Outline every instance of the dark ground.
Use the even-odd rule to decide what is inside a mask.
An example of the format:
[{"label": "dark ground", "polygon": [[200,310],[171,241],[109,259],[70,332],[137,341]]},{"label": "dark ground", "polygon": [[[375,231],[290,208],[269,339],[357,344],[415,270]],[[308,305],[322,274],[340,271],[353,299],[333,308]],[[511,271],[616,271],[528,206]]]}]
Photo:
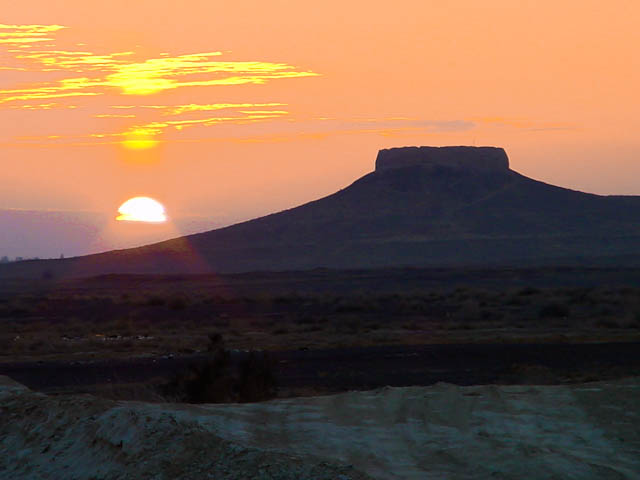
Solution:
[{"label": "dark ground", "polygon": [[[394,386],[430,385],[441,381],[461,385],[494,384],[551,384],[598,380],[637,375],[640,371],[640,343],[599,344],[529,344],[507,345],[502,344],[397,346],[299,351],[272,352],[277,382],[282,396],[292,393],[324,393]],[[5,363],[0,365],[0,375],[6,375],[35,390],[51,393],[92,392],[100,385],[139,384],[162,378],[167,379],[182,371],[190,364],[202,359],[203,354],[179,357],[139,358],[127,360],[121,359]],[[232,357],[236,363],[246,356],[245,352],[233,352]]]},{"label": "dark ground", "polygon": [[340,270],[256,273],[229,275],[114,275],[62,282],[43,279],[36,281],[14,280],[0,283],[0,372],[32,388],[48,392],[91,392],[124,399],[148,399],[154,387],[205,356],[211,334],[221,335],[236,365],[246,356],[245,350],[267,351],[273,357],[280,396],[305,395],[386,386],[426,385],[441,381],[464,385],[494,383],[564,383],[634,376],[640,372],[640,269],[552,267],[548,268],[489,268]]}]

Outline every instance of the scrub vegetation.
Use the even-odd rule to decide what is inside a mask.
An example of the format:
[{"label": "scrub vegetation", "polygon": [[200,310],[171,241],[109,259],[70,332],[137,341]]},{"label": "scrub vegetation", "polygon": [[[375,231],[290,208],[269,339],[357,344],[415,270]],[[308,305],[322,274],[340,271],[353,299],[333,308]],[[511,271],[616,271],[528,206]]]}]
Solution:
[{"label": "scrub vegetation", "polygon": [[39,284],[15,294],[9,287],[0,293],[0,358],[4,361],[43,358],[64,358],[81,354],[87,357],[118,357],[195,354],[209,350],[212,334],[224,335],[227,348],[249,350],[285,350],[397,344],[632,341],[640,339],[640,288],[632,286],[593,287],[587,286],[540,286],[487,284],[464,286],[453,284],[430,285],[408,284],[402,291],[390,283],[379,289],[359,288],[356,281],[351,289],[338,287],[333,291],[314,291],[306,286],[297,290],[281,280],[288,274],[274,274],[275,281],[251,285],[251,275],[234,285],[220,287],[219,280],[195,277],[165,280],[135,277],[67,284],[45,289]]}]

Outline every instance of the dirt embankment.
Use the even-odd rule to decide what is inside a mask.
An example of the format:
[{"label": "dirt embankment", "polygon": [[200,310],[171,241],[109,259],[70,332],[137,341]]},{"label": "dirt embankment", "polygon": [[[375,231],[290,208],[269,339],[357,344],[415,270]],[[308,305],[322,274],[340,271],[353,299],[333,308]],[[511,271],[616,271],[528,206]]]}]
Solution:
[{"label": "dirt embankment", "polygon": [[8,454],[0,456],[1,478],[152,479],[241,479],[252,478],[277,479],[452,478],[638,478],[640,471],[640,408],[637,400],[640,389],[640,378],[566,386],[489,386],[459,387],[443,383],[428,387],[386,388],[364,392],[350,392],[332,396],[300,398],[259,403],[196,406],[105,401],[89,396],[66,396],[50,397],[30,391],[4,377],[0,385],[0,450]]},{"label": "dirt embankment", "polygon": [[187,418],[180,406],[155,406],[139,403],[118,403],[87,396],[50,397],[32,392],[4,377],[0,377],[0,452],[0,479],[48,479],[52,478],[85,479],[178,479],[182,480],[219,479],[283,479],[362,480],[371,478],[349,466],[332,464],[317,458],[271,451],[226,440],[215,429],[202,425],[198,417]]}]

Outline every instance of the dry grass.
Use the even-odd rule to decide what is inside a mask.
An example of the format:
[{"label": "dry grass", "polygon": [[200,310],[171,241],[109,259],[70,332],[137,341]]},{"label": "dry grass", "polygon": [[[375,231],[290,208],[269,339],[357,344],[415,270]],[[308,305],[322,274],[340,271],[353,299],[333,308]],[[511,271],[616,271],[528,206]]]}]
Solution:
[{"label": "dry grass", "polygon": [[133,295],[130,288],[102,292],[94,286],[67,291],[55,291],[6,295],[0,298],[0,360],[9,361],[24,358],[62,357],[82,354],[90,356],[115,356],[179,354],[206,351],[211,332],[219,332],[225,336],[229,348],[267,350],[403,343],[410,344],[423,343],[553,341],[631,340],[640,338],[640,288],[537,288],[529,287],[457,288],[449,290],[426,290],[403,293],[297,294],[212,295],[194,288],[185,280],[178,289],[138,288]]}]

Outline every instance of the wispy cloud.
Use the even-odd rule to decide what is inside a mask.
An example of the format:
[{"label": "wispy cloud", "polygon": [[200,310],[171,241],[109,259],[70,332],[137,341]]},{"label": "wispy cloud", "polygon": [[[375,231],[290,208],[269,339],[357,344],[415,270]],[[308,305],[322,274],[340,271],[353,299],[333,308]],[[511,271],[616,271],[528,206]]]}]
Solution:
[{"label": "wispy cloud", "polygon": [[102,71],[106,69],[125,64],[127,60],[122,57],[130,57],[135,52],[120,52],[100,55],[89,52],[81,51],[49,50],[38,50],[25,52],[19,51],[14,51],[14,58],[23,61],[30,61],[38,64],[36,71],[70,71],[78,73],[96,71]]},{"label": "wispy cloud", "polygon": [[52,34],[66,27],[58,25],[14,25],[0,24],[0,44],[5,44],[11,46],[27,46],[31,44],[53,40]]},{"label": "wispy cloud", "polygon": [[477,117],[473,119],[477,123],[485,125],[492,125],[500,127],[508,127],[522,130],[533,131],[571,130],[577,128],[575,125],[567,123],[549,122],[522,118],[506,117],[494,116],[496,117]]},{"label": "wispy cloud", "polygon": [[137,116],[133,114],[94,114],[93,117],[96,118],[134,118]]},{"label": "wispy cloud", "polygon": [[[6,50],[0,70],[15,71],[7,73],[7,78],[29,78],[29,82],[12,84],[3,78],[4,89],[0,89],[0,109],[11,110],[17,115],[23,110],[35,116],[37,111],[70,109],[74,112],[59,112],[60,116],[80,118],[86,121],[67,122],[70,126],[63,131],[48,131],[39,136],[27,131],[18,141],[29,143],[80,144],[119,143],[132,148],[150,148],[162,141],[204,141],[208,139],[232,138],[236,141],[277,141],[288,138],[322,138],[333,135],[368,134],[391,136],[456,133],[484,127],[504,127],[533,131],[569,129],[570,125],[496,116],[448,120],[433,120],[400,116],[384,118],[325,118],[318,116],[302,116],[291,106],[281,102],[211,102],[211,92],[221,86],[236,87],[242,92],[243,85],[256,85],[286,79],[298,79],[317,76],[316,72],[283,62],[233,60],[230,55],[214,50],[202,53],[159,53],[146,57],[135,51],[93,51],[90,45],[75,43],[73,48],[57,41],[56,35],[66,27],[59,25],[0,25],[0,49]],[[173,103],[167,93],[186,88],[202,90],[202,95],[195,94],[193,98],[207,98],[201,103]],[[224,128],[233,125],[255,125],[250,128]],[[73,125],[85,127],[69,133]],[[202,128],[213,129],[203,134]],[[233,99],[243,99],[234,93]]]},{"label": "wispy cloud", "polygon": [[[223,123],[246,123],[276,119],[290,114],[282,102],[147,105],[143,98],[149,95],[184,88],[210,89],[220,86],[236,86],[265,83],[276,80],[318,76],[315,72],[281,62],[253,61],[225,59],[223,53],[218,51],[174,55],[163,52],[151,58],[143,58],[134,51],[94,52],[83,43],[81,49],[65,48],[55,44],[55,34],[66,27],[58,25],[0,25],[0,48],[6,48],[6,60],[1,69],[28,72],[34,80],[29,83],[16,84],[0,90],[0,109],[27,110],[77,109],[89,118],[119,121],[113,128],[122,129],[122,119],[131,121],[124,131],[107,131],[75,136],[88,138],[129,137],[140,134],[146,136],[159,135],[169,128],[178,131],[194,126],[211,126]],[[72,138],[69,136],[46,135],[40,138]],[[110,107],[95,97],[101,97],[116,105]],[[210,115],[216,111],[225,111],[225,115]],[[52,72],[56,74],[57,79],[51,80]],[[120,114],[116,109],[129,110]]]},{"label": "wispy cloud", "polygon": [[34,110],[41,110],[64,109],[75,109],[79,106],[70,104],[50,103],[45,104],[25,104],[15,105],[10,107],[11,109]]},{"label": "wispy cloud", "polygon": [[[146,109],[159,110],[163,119],[146,122],[136,122],[123,131],[104,131],[81,135],[71,135],[23,136],[18,139],[22,141],[35,144],[48,140],[53,140],[75,144],[84,144],[91,139],[99,139],[104,143],[121,143],[127,147],[138,149],[150,148],[158,144],[161,136],[168,130],[177,131],[192,127],[209,127],[217,125],[239,125],[278,119],[288,115],[288,111],[280,109],[287,104],[277,103],[228,103],[220,104],[199,105],[195,104],[171,106],[153,105],[138,106],[132,105],[118,105],[111,108],[137,112]],[[94,114],[93,118],[108,119],[118,118],[123,119],[137,119],[140,114],[132,113],[107,113],[105,114]],[[227,115],[221,116],[208,116],[186,119],[180,117],[193,112],[199,113],[226,110]],[[281,108],[276,110],[268,110],[267,107],[276,107]]]},{"label": "wispy cloud", "polygon": [[124,52],[107,55],[95,55],[88,52],[70,52],[54,50],[20,55],[15,55],[15,59],[28,59],[42,64],[41,71],[67,71],[88,75],[79,77],[69,77],[53,82],[44,82],[21,88],[0,90],[0,104],[4,104],[39,99],[79,96],[97,96],[115,92],[127,95],[147,95],[185,87],[208,87],[226,85],[263,84],[271,80],[286,78],[296,78],[316,76],[314,72],[298,70],[294,67],[284,63],[233,61],[215,61],[211,59],[220,56],[220,52],[183,55],[150,59],[140,62],[125,60],[132,52]]},{"label": "wispy cloud", "polygon": [[137,109],[142,110],[147,109],[156,110],[160,110],[162,115],[178,115],[193,112],[205,112],[232,109],[243,109],[261,107],[282,107],[288,105],[283,103],[220,103],[216,104],[197,104],[175,105],[117,105],[111,106],[111,108],[128,110]]}]

